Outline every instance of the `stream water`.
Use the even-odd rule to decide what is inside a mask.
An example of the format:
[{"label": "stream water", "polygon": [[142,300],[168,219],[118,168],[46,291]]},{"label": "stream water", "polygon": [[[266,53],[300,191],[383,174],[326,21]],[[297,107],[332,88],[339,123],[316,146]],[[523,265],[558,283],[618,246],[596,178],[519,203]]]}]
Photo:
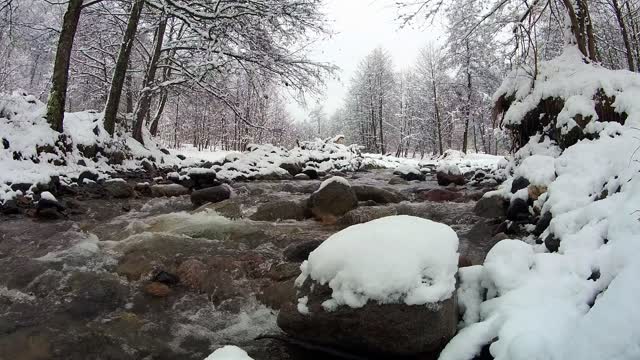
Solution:
[{"label": "stream water", "polygon": [[[188,197],[117,200],[102,199],[77,201],[77,209],[67,220],[51,222],[39,221],[24,216],[0,218],[0,360],[43,359],[203,359],[213,350],[223,345],[232,344],[242,347],[256,360],[297,359],[332,359],[329,355],[298,347],[281,340],[259,337],[263,335],[282,335],[276,324],[278,304],[293,295],[286,285],[296,276],[298,264],[284,260],[283,249],[314,240],[322,240],[339,230],[339,226],[322,224],[312,220],[273,222],[252,221],[247,219],[261,203],[277,200],[305,200],[319,185],[319,181],[264,181],[234,184],[235,197],[222,203],[194,210]],[[491,238],[492,225],[473,214],[474,202],[425,202],[416,200],[416,194],[439,186],[433,181],[388,185],[392,173],[383,169],[354,175],[349,180],[352,184],[391,188],[406,195],[411,201],[403,204],[405,212],[443,222],[453,227],[460,237],[460,253],[474,263],[480,263],[493,242]],[[186,272],[187,279],[195,278],[188,287],[181,283],[170,287],[170,293],[152,297],[146,287],[152,278],[162,272],[169,274],[181,273],[181,264],[194,259],[206,268],[205,272]],[[457,189],[467,194],[475,190]]]}]

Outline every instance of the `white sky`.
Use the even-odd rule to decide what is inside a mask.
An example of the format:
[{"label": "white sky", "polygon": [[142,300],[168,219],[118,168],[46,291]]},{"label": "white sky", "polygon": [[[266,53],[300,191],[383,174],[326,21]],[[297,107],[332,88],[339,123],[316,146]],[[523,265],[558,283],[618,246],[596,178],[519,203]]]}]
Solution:
[{"label": "white sky", "polygon": [[[400,29],[400,22],[396,20],[398,14],[394,4],[395,0],[325,0],[325,11],[335,34],[332,38],[314,44],[312,54],[313,60],[330,62],[339,67],[338,80],[328,80],[326,92],[323,99],[307,98],[308,107],[311,108],[319,101],[324,104],[325,111],[329,116],[340,106],[345,95],[351,78],[360,61],[375,48],[380,46],[388,50],[392,56],[396,70],[401,70],[411,66],[414,62],[420,49],[430,42],[437,42],[442,40],[443,33],[441,27],[423,25]],[[302,121],[307,119],[308,110],[293,101],[288,107],[294,119]]]}]

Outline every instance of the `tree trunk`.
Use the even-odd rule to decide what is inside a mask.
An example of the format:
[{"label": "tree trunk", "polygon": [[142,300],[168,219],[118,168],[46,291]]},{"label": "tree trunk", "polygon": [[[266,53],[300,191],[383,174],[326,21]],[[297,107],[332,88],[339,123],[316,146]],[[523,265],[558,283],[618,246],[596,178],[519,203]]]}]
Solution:
[{"label": "tree trunk", "polygon": [[618,0],[612,0],[612,3],[617,21],[619,25],[625,48],[626,54],[626,58],[629,70],[633,72],[635,67],[634,64],[633,55],[630,41],[626,23],[625,23],[623,15]]},{"label": "tree trunk", "polygon": [[72,49],[75,35],[81,11],[83,0],[70,0],[64,17],[56,52],[55,60],[52,79],[52,86],[48,97],[46,119],[52,129],[58,132],[63,132],[63,122],[65,107],[68,82],[68,74]]},{"label": "tree trunk", "polygon": [[585,41],[578,16],[576,14],[575,8],[571,1],[572,0],[563,0],[567,13],[570,22],[571,32],[575,39],[569,39],[569,43],[573,44],[577,44],[578,48],[585,57],[588,57]]},{"label": "tree trunk", "polygon": [[438,140],[439,150],[440,155],[444,154],[443,153],[442,131],[441,126],[441,121],[438,104],[438,100],[437,89],[436,84],[434,79],[432,82],[434,102],[434,107],[436,119]]},{"label": "tree trunk", "polygon": [[470,52],[468,39],[465,43],[466,47],[466,64],[467,86],[467,99],[465,113],[465,120],[463,136],[463,143],[462,152],[466,153],[467,151],[468,133],[471,114],[472,87],[472,80],[470,66]]},{"label": "tree trunk", "polygon": [[165,106],[167,101],[168,95],[166,91],[163,91],[160,96],[159,102],[158,104],[158,108],[153,118],[153,120],[150,127],[150,132],[153,137],[157,136],[158,128],[159,121],[162,115]]},{"label": "tree trunk", "polygon": [[143,144],[142,130],[144,123],[145,116],[149,113],[152,93],[149,88],[154,81],[158,63],[160,58],[163,41],[167,23],[166,17],[163,17],[156,30],[154,49],[143,83],[143,89],[140,95],[140,98],[136,107],[136,110],[134,118],[135,124],[133,134],[134,139]]},{"label": "tree trunk", "polygon": [[116,119],[122,91],[130,55],[138,25],[144,4],[144,0],[135,0],[130,13],[127,26],[119,52],[106,105],[105,107],[104,124],[105,129],[109,134],[113,135],[115,128]]}]

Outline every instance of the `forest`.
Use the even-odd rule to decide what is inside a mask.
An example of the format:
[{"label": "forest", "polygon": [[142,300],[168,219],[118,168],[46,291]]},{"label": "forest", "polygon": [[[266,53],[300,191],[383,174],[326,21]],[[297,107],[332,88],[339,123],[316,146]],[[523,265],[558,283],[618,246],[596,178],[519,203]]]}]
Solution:
[{"label": "forest", "polygon": [[48,103],[48,120],[59,129],[62,112],[92,109],[105,112],[105,127],[111,133],[117,128],[130,133],[141,142],[143,129],[173,148],[188,142],[196,147],[241,150],[249,143],[293,144],[297,140],[346,134],[351,142],[363,145],[367,151],[407,156],[443,153],[448,148],[498,154],[512,149],[510,136],[491,113],[494,103],[493,94],[509,70],[522,69],[534,80],[539,62],[558,57],[567,41],[575,41],[586,57],[610,69],[638,70],[640,66],[640,46],[637,1],[602,0],[596,1],[443,1],[401,2],[397,4],[398,26],[427,25],[435,20],[445,23],[445,40],[440,44],[417,44],[422,50],[413,67],[397,72],[390,54],[383,48],[372,49],[351,79],[343,106],[328,115],[321,104],[311,105],[307,119],[293,119],[285,104],[293,98],[302,101],[322,92],[323,80],[339,71],[335,66],[310,58],[304,48],[313,40],[331,35],[331,29],[321,12],[321,1],[246,2],[242,1],[85,1],[3,0],[0,9],[0,92],[21,89]]}]

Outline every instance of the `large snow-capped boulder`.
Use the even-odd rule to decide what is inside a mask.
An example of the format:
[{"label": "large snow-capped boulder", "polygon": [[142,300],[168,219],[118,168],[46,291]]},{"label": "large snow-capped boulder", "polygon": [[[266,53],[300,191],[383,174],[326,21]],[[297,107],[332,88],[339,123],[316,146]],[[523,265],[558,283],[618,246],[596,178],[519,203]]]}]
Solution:
[{"label": "large snow-capped boulder", "polygon": [[358,351],[405,355],[438,351],[455,333],[458,319],[456,299],[453,295],[456,285],[455,277],[458,261],[458,238],[454,231],[446,225],[411,216],[390,216],[347,228],[330,237],[311,253],[301,267],[302,273],[296,280],[298,297],[282,307],[278,317],[278,325],[291,336],[307,341]]},{"label": "large snow-capped boulder", "polygon": [[394,174],[397,175],[403,179],[409,181],[417,180],[420,181],[425,181],[425,175],[416,167],[408,165],[400,165],[395,169]]},{"label": "large snow-capped boulder", "polygon": [[320,220],[332,222],[338,217],[357,207],[358,201],[356,194],[346,179],[335,176],[324,181],[321,185],[319,189],[310,196],[308,204],[312,214],[316,218]]}]

